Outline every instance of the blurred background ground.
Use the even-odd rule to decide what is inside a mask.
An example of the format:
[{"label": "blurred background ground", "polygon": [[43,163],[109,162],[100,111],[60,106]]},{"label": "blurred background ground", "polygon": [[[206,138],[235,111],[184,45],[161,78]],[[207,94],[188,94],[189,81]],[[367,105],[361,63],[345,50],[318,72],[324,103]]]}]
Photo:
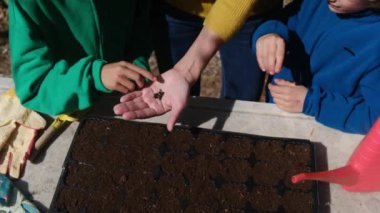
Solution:
[{"label": "blurred background ground", "polygon": [[8,12],[3,1],[0,1],[0,76],[10,76],[10,60],[9,53],[8,34]]},{"label": "blurred background ground", "polygon": [[[220,75],[220,61],[219,56],[220,55],[216,54],[202,73],[201,96],[210,97],[219,97],[220,93],[221,82]],[[5,6],[4,0],[0,0],[0,77],[3,76],[11,77],[10,64],[9,48],[8,37],[8,13],[6,5]],[[153,69],[157,67],[153,56],[150,61]],[[285,5],[293,0],[284,0]]]}]

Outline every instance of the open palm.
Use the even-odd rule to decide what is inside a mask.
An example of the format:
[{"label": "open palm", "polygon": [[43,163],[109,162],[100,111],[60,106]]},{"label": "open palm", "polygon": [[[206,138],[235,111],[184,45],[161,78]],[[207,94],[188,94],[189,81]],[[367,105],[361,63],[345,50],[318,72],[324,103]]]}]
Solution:
[{"label": "open palm", "polygon": [[[167,112],[171,111],[167,125],[168,130],[171,131],[180,114],[186,106],[188,98],[190,85],[182,75],[177,70],[173,69],[162,74],[162,81],[156,81],[151,85],[139,91],[136,91],[125,95],[120,99],[120,103],[113,108],[116,115],[122,115],[123,119],[129,120],[141,118],[146,118],[161,115]],[[161,100],[157,95],[161,90],[163,93]]]}]

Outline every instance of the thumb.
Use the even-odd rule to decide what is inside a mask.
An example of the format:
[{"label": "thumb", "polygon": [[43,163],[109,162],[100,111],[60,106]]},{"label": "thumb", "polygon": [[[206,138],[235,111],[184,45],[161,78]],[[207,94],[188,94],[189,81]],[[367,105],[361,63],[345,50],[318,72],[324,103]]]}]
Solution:
[{"label": "thumb", "polygon": [[292,82],[282,79],[274,79],[275,83],[280,86],[295,86],[295,84],[296,83]]},{"label": "thumb", "polygon": [[21,125],[19,125],[18,128],[18,132],[14,139],[11,141],[10,148],[11,158],[9,164],[9,176],[10,176],[17,179],[23,174],[27,159],[28,158],[32,148],[33,148],[35,140],[37,134],[37,130]]}]

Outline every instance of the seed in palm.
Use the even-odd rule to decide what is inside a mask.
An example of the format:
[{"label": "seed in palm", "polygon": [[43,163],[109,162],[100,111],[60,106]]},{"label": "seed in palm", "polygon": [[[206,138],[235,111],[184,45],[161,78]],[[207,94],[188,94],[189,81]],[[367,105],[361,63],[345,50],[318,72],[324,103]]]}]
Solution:
[{"label": "seed in palm", "polygon": [[159,92],[155,93],[154,94],[154,98],[157,99],[161,100],[164,94],[164,93],[160,88]]}]

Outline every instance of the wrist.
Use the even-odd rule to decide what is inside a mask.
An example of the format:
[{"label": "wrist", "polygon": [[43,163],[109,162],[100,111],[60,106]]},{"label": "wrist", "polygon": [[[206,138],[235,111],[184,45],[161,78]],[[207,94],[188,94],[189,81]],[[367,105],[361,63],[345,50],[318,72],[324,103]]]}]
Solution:
[{"label": "wrist", "polygon": [[182,62],[180,61],[174,66],[174,70],[184,78],[189,84],[191,86],[199,79],[201,71],[201,68],[197,67],[195,62],[187,63]]},{"label": "wrist", "polygon": [[218,49],[223,42],[223,41],[217,34],[210,30],[204,27],[192,45],[181,60],[173,68],[178,71],[186,80],[192,86],[200,77],[201,73]]},{"label": "wrist", "polygon": [[104,85],[104,84],[102,76],[104,67],[105,66],[107,62],[102,60],[95,60],[92,65],[92,77],[93,75],[95,89],[102,92],[109,93],[113,91],[109,89]]}]

